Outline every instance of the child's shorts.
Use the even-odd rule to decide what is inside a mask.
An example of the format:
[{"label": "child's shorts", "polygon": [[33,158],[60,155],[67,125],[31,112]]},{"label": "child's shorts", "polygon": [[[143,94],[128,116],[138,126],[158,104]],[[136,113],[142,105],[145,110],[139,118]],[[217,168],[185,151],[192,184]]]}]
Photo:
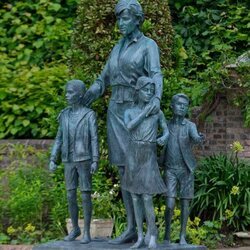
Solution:
[{"label": "child's shorts", "polygon": [[164,181],[167,187],[166,197],[174,198],[178,196],[177,194],[177,190],[179,190],[179,197],[182,199],[192,199],[194,196],[194,174],[189,171],[186,167],[182,167],[179,169],[173,169],[169,168],[165,170],[164,177]]},{"label": "child's shorts", "polygon": [[64,165],[64,172],[65,176],[66,188],[68,190],[76,189],[79,183],[79,186],[81,191],[91,191],[92,187],[92,183],[91,166],[91,162],[92,161],[88,160],[87,161],[77,162],[65,162]]}]

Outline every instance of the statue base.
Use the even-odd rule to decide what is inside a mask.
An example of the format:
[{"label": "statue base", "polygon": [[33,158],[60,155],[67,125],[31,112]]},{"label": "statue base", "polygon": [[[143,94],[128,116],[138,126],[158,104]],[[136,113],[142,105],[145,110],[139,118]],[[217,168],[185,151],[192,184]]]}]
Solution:
[{"label": "statue base", "polygon": [[[88,244],[80,244],[80,240],[76,240],[71,242],[62,241],[58,241],[50,242],[34,246],[32,249],[35,250],[53,250],[57,249],[64,250],[73,250],[71,249],[78,250],[88,250],[86,249],[93,250],[122,250],[120,249],[126,250],[130,250],[130,248],[134,243],[123,244],[119,245],[113,245],[108,243],[107,239],[94,239]],[[204,246],[194,245],[186,244],[188,245],[173,244],[167,245],[163,243],[159,243],[157,247],[157,249],[168,250],[206,250],[208,249]],[[145,246],[146,247],[138,248],[141,250],[145,250],[149,249]]]}]

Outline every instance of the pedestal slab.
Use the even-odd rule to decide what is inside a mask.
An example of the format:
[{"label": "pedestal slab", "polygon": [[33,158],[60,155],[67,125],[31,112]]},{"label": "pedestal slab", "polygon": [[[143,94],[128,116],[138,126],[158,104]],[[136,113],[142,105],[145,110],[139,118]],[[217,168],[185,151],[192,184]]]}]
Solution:
[{"label": "pedestal slab", "polygon": [[[115,245],[109,244],[107,240],[105,239],[102,239],[98,240],[94,240],[88,244],[80,244],[80,241],[76,240],[76,241],[69,242],[63,241],[58,241],[50,242],[34,246],[32,250],[56,250],[54,249],[63,250],[122,250],[120,249],[126,250],[130,250],[130,247],[135,243],[131,243],[119,245]],[[159,243],[157,249],[166,250],[206,250],[208,249],[204,246],[194,245],[186,244],[188,245],[173,244],[167,245],[163,243]],[[141,250],[147,250],[149,249],[145,246],[146,247],[138,248]]]}]

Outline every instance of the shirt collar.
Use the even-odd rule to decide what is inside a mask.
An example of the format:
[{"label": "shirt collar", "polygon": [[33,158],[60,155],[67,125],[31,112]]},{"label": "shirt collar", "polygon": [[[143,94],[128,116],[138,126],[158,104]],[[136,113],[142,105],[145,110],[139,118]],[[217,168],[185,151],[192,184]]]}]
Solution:
[{"label": "shirt collar", "polygon": [[127,39],[129,43],[136,42],[142,37],[143,33],[141,31],[137,31],[137,32],[132,34],[130,38],[129,36]]},{"label": "shirt collar", "polygon": [[[181,125],[185,125],[187,122],[188,121],[184,118],[181,123]],[[171,120],[172,124],[176,124],[174,119]]]}]

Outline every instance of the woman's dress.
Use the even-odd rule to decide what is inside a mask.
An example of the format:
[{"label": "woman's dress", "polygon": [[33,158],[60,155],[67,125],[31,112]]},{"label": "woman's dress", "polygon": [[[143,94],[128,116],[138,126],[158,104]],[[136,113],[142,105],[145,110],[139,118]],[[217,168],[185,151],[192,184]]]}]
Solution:
[{"label": "woman's dress", "polygon": [[98,95],[102,95],[107,87],[110,85],[112,89],[112,94],[108,109],[107,122],[107,131],[109,155],[110,163],[119,166],[126,166],[127,151],[129,146],[129,135],[123,121],[124,112],[132,107],[134,103],[135,86],[138,78],[142,76],[152,77],[156,86],[156,97],[161,98],[162,90],[162,79],[159,56],[159,52],[157,44],[151,39],[139,32],[131,38],[122,38],[113,49],[107,62],[101,74],[95,82],[93,87],[98,89],[99,91]]}]

